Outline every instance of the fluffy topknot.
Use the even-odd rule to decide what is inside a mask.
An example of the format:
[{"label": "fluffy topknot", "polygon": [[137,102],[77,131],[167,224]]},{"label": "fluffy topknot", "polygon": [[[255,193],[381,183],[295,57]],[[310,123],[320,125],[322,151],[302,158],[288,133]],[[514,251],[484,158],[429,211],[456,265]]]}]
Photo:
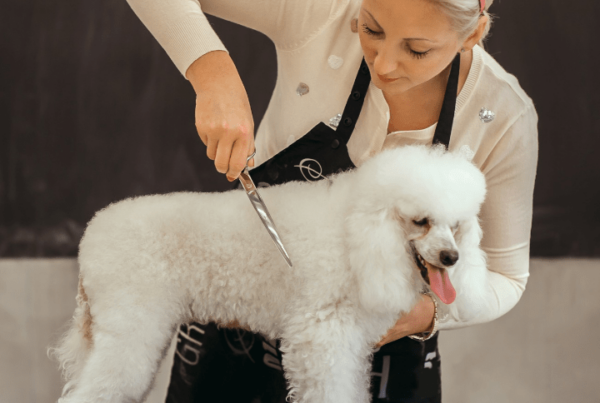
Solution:
[{"label": "fluffy topknot", "polygon": [[459,220],[476,215],[485,197],[486,190],[484,174],[471,162],[472,154],[467,148],[454,152],[447,152],[443,146],[432,147],[422,146],[408,146],[383,151],[362,165],[359,171],[361,187],[357,196],[357,203],[364,203],[364,208],[377,210],[394,208],[401,209],[400,213],[410,216],[426,215],[432,217],[442,217],[446,220]]}]

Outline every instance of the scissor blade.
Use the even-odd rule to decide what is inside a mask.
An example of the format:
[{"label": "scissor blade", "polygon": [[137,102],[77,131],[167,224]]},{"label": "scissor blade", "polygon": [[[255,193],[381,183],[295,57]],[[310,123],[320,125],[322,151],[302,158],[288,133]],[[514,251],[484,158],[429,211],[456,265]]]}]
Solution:
[{"label": "scissor blade", "polygon": [[261,198],[253,181],[248,172],[248,168],[240,173],[239,178],[254,208],[258,214],[265,227],[268,231],[275,244],[291,269],[292,266],[292,262],[285,248],[277,231],[273,220],[270,215],[266,206]]}]

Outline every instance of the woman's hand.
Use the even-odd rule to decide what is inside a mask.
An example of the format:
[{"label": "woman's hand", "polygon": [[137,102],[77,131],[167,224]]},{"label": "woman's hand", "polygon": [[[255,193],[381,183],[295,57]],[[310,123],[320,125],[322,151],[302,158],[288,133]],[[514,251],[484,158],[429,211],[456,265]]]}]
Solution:
[{"label": "woman's hand", "polygon": [[380,341],[375,347],[379,347],[397,340],[406,336],[425,332],[433,330],[433,321],[435,310],[435,306],[430,296],[423,294],[421,299],[413,309],[407,314],[402,316]]},{"label": "woman's hand", "polygon": [[[234,181],[245,167],[247,158],[254,150],[254,124],[248,97],[240,77],[235,66],[228,53],[223,51],[212,51],[199,58],[188,68],[186,75],[196,93],[195,123],[200,138],[207,147],[207,156],[215,162],[215,166],[218,172],[226,174],[228,181]],[[254,158],[247,164],[254,167]]]}]

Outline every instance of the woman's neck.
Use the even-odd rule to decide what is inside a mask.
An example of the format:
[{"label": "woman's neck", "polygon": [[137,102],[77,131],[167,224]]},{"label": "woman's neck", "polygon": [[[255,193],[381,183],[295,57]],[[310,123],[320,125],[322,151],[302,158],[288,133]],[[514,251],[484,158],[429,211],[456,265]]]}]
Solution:
[{"label": "woman's neck", "polygon": [[[432,80],[404,93],[389,96],[383,93],[385,99],[389,107],[390,113],[390,119],[388,125],[388,133],[399,131],[420,130],[427,128],[434,124],[438,121],[450,72],[450,66]],[[457,96],[462,89],[468,76],[473,58],[472,51],[461,54],[461,66],[459,75],[458,92]]]}]

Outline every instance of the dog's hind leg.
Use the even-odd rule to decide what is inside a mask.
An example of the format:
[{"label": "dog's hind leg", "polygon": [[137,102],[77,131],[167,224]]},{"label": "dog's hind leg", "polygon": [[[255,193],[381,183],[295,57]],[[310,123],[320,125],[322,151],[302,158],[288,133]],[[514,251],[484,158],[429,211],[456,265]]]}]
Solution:
[{"label": "dog's hind leg", "polygon": [[320,319],[318,313],[312,318],[299,320],[297,326],[291,325],[282,339],[283,364],[290,387],[290,396],[293,402],[304,403],[337,403],[341,402],[356,403],[366,403],[370,401],[369,382],[371,349],[365,341],[362,331],[351,316],[345,317],[338,312],[331,312],[328,317]]},{"label": "dog's hind leg", "polygon": [[134,295],[124,293],[104,293],[95,297],[91,302],[92,330],[92,346],[75,384],[68,390],[58,403],[118,403],[141,402],[150,388],[159,364],[168,346],[180,318],[177,314],[178,310],[174,303],[155,294],[149,294],[146,298],[138,293]]}]

